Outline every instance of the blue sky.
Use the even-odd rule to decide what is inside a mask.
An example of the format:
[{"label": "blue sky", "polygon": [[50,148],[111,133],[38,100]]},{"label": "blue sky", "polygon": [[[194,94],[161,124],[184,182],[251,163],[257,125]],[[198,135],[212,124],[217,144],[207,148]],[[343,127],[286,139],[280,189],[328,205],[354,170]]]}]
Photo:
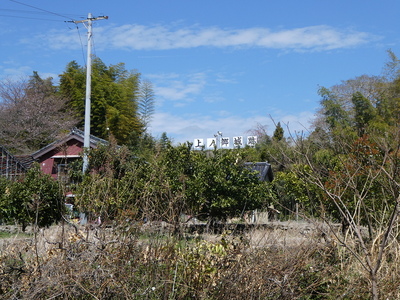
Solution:
[{"label": "blue sky", "polygon": [[24,0],[18,1],[2,0],[0,4],[0,79],[26,76],[37,70],[41,76],[55,78],[64,71],[66,64],[73,60],[85,66],[86,48],[86,28],[64,21],[85,19],[89,12],[96,16],[108,15],[109,19],[94,22],[94,53],[108,65],[123,62],[129,70],[136,70],[153,83],[156,97],[156,110],[149,130],[157,138],[165,131],[176,143],[210,138],[219,130],[227,137],[252,135],[248,132],[260,125],[267,127],[267,133],[272,134],[275,128],[273,122],[281,122],[286,132],[307,131],[319,105],[318,87],[329,87],[360,75],[380,75],[387,58],[388,48],[400,56],[400,2],[392,0],[373,1],[348,0],[344,1],[305,0],[301,1],[235,0],[170,0],[122,1],[88,0],[84,1]]}]

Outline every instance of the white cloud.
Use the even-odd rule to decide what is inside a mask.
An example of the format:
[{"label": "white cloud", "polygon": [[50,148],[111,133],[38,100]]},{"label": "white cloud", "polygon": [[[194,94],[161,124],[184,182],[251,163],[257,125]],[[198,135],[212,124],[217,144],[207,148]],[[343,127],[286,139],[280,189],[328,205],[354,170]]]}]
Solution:
[{"label": "white cloud", "polygon": [[[31,67],[29,66],[19,66],[15,63],[11,62],[5,62],[4,64],[8,67],[4,67],[0,65],[0,79],[4,79],[6,78],[12,80],[18,80],[25,79],[32,75],[33,71]],[[59,80],[58,75],[53,73],[49,73],[39,72],[39,76],[42,78],[49,78],[49,77],[53,78],[53,84],[57,84]]]},{"label": "white cloud", "polygon": [[225,101],[225,98],[217,93],[213,93],[215,94],[208,95],[204,97],[204,101],[207,103],[216,103]]},{"label": "white cloud", "polygon": [[188,75],[166,74],[163,76],[147,76],[153,79],[155,95],[159,99],[184,102],[188,102],[192,101],[193,97],[201,93],[206,84],[206,74],[201,72]]},{"label": "white cloud", "polygon": [[225,137],[242,136],[252,135],[249,131],[256,128],[258,124],[265,125],[267,129],[267,134],[272,135],[275,128],[274,122],[281,122],[286,134],[298,132],[307,132],[310,122],[314,117],[314,113],[305,111],[297,115],[282,115],[272,116],[272,120],[270,116],[255,115],[244,118],[236,116],[222,116],[213,118],[204,115],[182,116],[175,115],[168,113],[156,113],[153,118],[150,129],[153,135],[157,138],[164,132],[176,143],[183,143],[187,141],[191,142],[198,137],[204,139],[212,137],[217,131],[221,131]]},{"label": "white cloud", "polygon": [[324,25],[274,31],[267,28],[229,29],[224,29],[216,27],[207,28],[193,27],[175,29],[160,25],[154,26],[133,25],[105,28],[101,35],[115,48],[123,48],[133,50],[160,50],[201,47],[256,47],[286,49],[309,50],[322,50],[349,47],[355,46],[369,41],[372,37],[368,33],[345,30],[340,30]]},{"label": "white cloud", "polygon": [[67,33],[64,31],[54,30],[49,31],[49,32],[32,37],[25,38],[20,41],[22,44],[29,45],[32,47],[36,47],[40,48],[45,49],[49,48],[55,50],[64,50],[62,49],[74,50],[86,47],[87,43],[87,38],[85,33],[72,30]]},{"label": "white cloud", "polygon": [[[132,50],[159,50],[182,49],[201,47],[255,47],[303,51],[326,50],[352,47],[366,43],[377,38],[369,33],[350,30],[342,30],[323,25],[273,31],[267,28],[227,29],[216,27],[205,28],[197,26],[191,26],[179,28],[163,25],[148,26],[136,24],[127,24],[120,26],[110,26],[96,27],[94,33],[96,40],[96,47],[104,49],[110,48]],[[57,31],[51,31],[36,38],[47,41],[47,46],[55,49],[66,48],[81,48],[81,40],[86,39],[82,33],[80,38],[76,31],[65,34]]]},{"label": "white cloud", "polygon": [[27,66],[23,66],[7,67],[3,68],[5,67],[0,66],[0,77],[2,78],[6,78],[13,79],[17,80],[27,76],[32,75],[32,71],[31,67]]}]

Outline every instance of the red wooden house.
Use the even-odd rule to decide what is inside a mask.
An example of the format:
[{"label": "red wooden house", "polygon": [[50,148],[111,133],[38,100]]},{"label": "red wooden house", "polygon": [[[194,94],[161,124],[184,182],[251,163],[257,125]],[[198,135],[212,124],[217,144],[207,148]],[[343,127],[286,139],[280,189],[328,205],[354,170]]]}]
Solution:
[{"label": "red wooden house", "polygon": [[[77,159],[81,159],[83,152],[84,136],[84,132],[74,128],[67,136],[48,145],[42,148],[31,155],[32,159],[40,164],[41,170],[46,174],[50,175],[56,179],[62,179],[66,174],[66,166],[73,161]],[[90,148],[95,148],[100,144],[107,144],[107,141],[91,135],[90,138]]]}]

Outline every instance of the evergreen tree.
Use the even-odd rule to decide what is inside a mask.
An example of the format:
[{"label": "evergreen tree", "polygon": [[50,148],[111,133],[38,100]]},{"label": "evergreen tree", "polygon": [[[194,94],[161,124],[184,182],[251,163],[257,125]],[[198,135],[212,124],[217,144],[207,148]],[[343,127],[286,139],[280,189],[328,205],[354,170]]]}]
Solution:
[{"label": "evergreen tree", "polygon": [[277,141],[281,141],[284,137],[284,131],[279,121],[276,126],[276,128],[273,134],[273,140]]},{"label": "evergreen tree", "polygon": [[142,122],[144,126],[144,127],[146,131],[148,127],[155,109],[154,107],[155,103],[155,97],[152,84],[150,81],[146,80],[142,81],[140,86],[139,107],[139,112],[141,119]]}]

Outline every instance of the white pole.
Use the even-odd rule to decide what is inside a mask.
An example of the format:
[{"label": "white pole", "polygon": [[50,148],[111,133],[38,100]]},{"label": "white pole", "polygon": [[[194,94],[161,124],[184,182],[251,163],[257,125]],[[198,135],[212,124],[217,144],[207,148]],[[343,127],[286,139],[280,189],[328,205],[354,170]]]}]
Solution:
[{"label": "white pole", "polygon": [[88,167],[88,160],[87,151],[90,147],[90,126],[91,104],[91,97],[90,99],[91,93],[91,50],[92,28],[92,14],[88,12],[87,27],[88,31],[87,44],[87,59],[86,82],[86,92],[85,103],[84,136],[84,145],[83,168],[83,172],[84,174]]},{"label": "white pole", "polygon": [[84,135],[84,143],[83,148],[84,146],[83,167],[83,174],[87,170],[89,161],[88,158],[87,151],[90,147],[90,127],[91,105],[91,79],[92,57],[91,52],[92,30],[92,21],[97,20],[108,19],[108,16],[104,16],[93,18],[91,13],[88,13],[88,19],[79,21],[74,21],[74,23],[83,23],[87,22],[88,37],[87,38],[87,59],[86,82],[86,93],[85,102]]}]

